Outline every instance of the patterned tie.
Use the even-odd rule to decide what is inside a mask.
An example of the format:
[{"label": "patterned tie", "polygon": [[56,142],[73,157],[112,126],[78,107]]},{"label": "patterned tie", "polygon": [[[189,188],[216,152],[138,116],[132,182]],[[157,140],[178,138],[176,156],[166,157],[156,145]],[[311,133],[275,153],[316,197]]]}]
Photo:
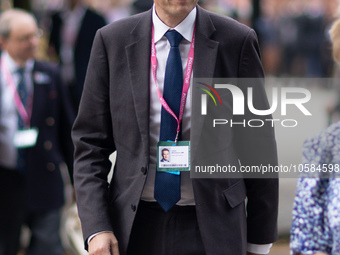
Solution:
[{"label": "patterned tie", "polygon": [[[17,89],[20,99],[24,107],[26,108],[27,102],[27,98],[28,94],[24,75],[24,68],[20,68],[17,72],[19,75],[19,81]],[[24,172],[25,168],[26,156],[26,150],[24,149],[18,149],[18,153],[17,166],[20,172]],[[18,130],[22,130],[25,129],[24,121],[22,117],[18,111]]]},{"label": "patterned tie", "polygon": [[[178,47],[183,37],[176,30],[170,30],[165,35],[170,43],[171,47],[168,57],[166,67],[164,83],[164,89],[163,96],[165,100],[177,117],[179,116],[180,106],[183,84],[183,73],[181,57]],[[180,175],[176,175],[164,172],[156,171],[154,195],[155,198],[160,205],[166,212],[180,200]],[[171,116],[162,106],[161,116],[160,141],[167,141],[169,140],[174,141],[177,133],[177,122],[173,116]],[[180,140],[180,135],[178,139]]]}]

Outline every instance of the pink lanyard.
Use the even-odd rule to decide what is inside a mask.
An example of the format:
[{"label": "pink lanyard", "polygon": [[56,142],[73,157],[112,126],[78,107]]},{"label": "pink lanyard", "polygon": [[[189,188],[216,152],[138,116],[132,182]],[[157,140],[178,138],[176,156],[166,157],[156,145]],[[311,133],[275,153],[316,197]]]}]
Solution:
[{"label": "pink lanyard", "polygon": [[[30,119],[32,111],[32,107],[29,108],[29,111],[25,109],[25,108],[21,100],[11,74],[9,70],[7,69],[6,65],[4,65],[2,59],[0,65],[4,72],[6,80],[6,81],[9,87],[13,90],[14,96],[14,102],[17,109],[21,118],[22,118],[25,127],[29,127],[30,125]],[[32,106],[32,96],[29,96],[27,106]]]},{"label": "pink lanyard", "polygon": [[153,77],[157,91],[158,96],[161,103],[165,110],[170,114],[176,119],[178,125],[177,128],[177,132],[175,142],[177,142],[179,131],[180,133],[180,125],[183,118],[185,105],[186,104],[187,94],[189,89],[192,69],[193,69],[194,52],[195,34],[195,26],[193,32],[187,64],[183,84],[183,88],[182,92],[180,109],[179,116],[178,118],[168,105],[160,92],[157,83],[157,63],[155,43],[154,34],[154,28],[152,25],[152,38],[151,59],[152,71]]}]

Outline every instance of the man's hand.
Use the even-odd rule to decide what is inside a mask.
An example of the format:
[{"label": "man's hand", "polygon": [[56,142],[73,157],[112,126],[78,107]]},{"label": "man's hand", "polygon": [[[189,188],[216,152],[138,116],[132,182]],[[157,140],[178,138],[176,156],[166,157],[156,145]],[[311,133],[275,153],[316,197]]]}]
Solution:
[{"label": "man's hand", "polygon": [[119,255],[118,242],[116,238],[113,233],[109,233],[105,232],[106,233],[101,233],[92,238],[89,244],[88,250],[90,255]]}]

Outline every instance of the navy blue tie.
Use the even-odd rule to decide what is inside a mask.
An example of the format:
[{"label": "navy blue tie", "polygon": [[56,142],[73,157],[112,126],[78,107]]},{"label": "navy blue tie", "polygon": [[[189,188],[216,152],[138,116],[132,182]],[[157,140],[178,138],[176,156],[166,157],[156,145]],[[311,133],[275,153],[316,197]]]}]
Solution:
[{"label": "navy blue tie", "polygon": [[[24,107],[26,108],[27,102],[27,95],[28,97],[27,90],[24,75],[24,70],[23,68],[19,68],[17,72],[19,75],[19,82],[17,88],[18,93],[21,101]],[[24,129],[24,122],[21,115],[20,115],[18,111],[18,129],[20,130]]]},{"label": "navy blue tie", "polygon": [[[180,106],[183,84],[183,74],[182,63],[179,49],[178,47],[183,37],[176,30],[170,30],[165,35],[170,43],[171,47],[167,61],[164,82],[164,86],[163,97],[169,106],[176,115],[177,117],[179,116]],[[156,171],[154,196],[157,201],[164,210],[167,211],[173,207],[180,199],[180,175],[176,175],[164,172]],[[177,130],[177,120],[172,116],[162,107],[161,116],[160,141],[169,141],[167,140],[175,141]]]},{"label": "navy blue tie", "polygon": [[[16,72],[19,74],[19,82],[17,88],[18,93],[21,101],[24,107],[26,108],[27,104],[27,99],[28,95],[24,74],[24,70],[25,69],[21,68]],[[20,172],[24,172],[25,170],[26,154],[26,150],[24,149],[18,149],[17,167]],[[22,117],[18,111],[18,130],[22,130],[25,129],[24,121]]]}]

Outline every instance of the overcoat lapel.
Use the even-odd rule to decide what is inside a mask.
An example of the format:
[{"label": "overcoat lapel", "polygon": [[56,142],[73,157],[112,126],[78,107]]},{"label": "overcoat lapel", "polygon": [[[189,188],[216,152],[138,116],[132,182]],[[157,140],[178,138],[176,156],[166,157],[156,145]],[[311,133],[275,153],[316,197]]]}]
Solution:
[{"label": "overcoat lapel", "polygon": [[139,22],[131,32],[132,43],[125,47],[128,62],[128,66],[130,74],[133,98],[139,128],[142,139],[144,149],[145,153],[149,151],[149,115],[150,93],[149,85],[150,83],[150,65],[151,43],[151,26],[152,22],[151,14],[151,10],[141,15]]},{"label": "overcoat lapel", "polygon": [[213,78],[219,42],[214,40],[210,39],[216,30],[213,24],[207,11],[203,10],[201,7],[197,6],[196,28],[195,41],[195,47],[194,70],[194,78]]},{"label": "overcoat lapel", "polygon": [[200,140],[201,135],[204,133],[202,129],[203,127],[205,118],[200,117],[196,114],[201,107],[201,96],[200,90],[196,88],[197,84],[195,84],[195,78],[207,78],[213,80],[216,61],[217,54],[218,50],[219,42],[211,39],[212,36],[216,30],[212,22],[208,12],[197,6],[196,28],[195,39],[195,52],[194,59],[193,74],[194,80],[192,84],[192,99],[191,122],[191,131],[190,135],[191,145],[191,160],[194,160],[196,154],[196,150]]}]

